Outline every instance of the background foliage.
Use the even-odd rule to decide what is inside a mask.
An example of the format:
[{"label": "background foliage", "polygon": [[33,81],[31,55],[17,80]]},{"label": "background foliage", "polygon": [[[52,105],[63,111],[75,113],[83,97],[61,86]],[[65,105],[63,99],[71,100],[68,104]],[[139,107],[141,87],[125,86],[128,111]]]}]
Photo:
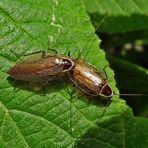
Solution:
[{"label": "background foliage", "polygon": [[[138,147],[148,147],[147,141],[148,135],[146,131],[148,128],[147,119],[140,117],[134,117],[131,108],[126,105],[125,101],[116,96],[113,97],[109,105],[104,104],[99,99],[95,100],[79,94],[78,90],[70,84],[64,80],[51,81],[45,91],[46,93],[45,97],[42,92],[22,82],[17,82],[14,91],[14,80],[8,79],[7,71],[10,67],[23,59],[23,54],[39,51],[47,51],[48,47],[57,49],[59,54],[66,54],[70,51],[73,58],[77,57],[80,50],[87,46],[81,56],[87,62],[95,66],[98,70],[102,70],[108,63],[105,57],[105,52],[98,47],[105,49],[107,57],[115,71],[115,76],[117,76],[117,85],[120,90],[125,92],[128,86],[131,93],[147,93],[148,84],[146,83],[148,76],[146,60],[141,61],[137,60],[139,54],[132,54],[130,57],[137,57],[135,58],[130,58],[126,43],[130,43],[131,51],[137,49],[143,49],[142,51],[146,57],[145,50],[147,46],[147,41],[148,5],[146,0],[138,1],[140,0],[129,1],[95,0],[91,1],[67,0],[43,0],[30,0],[21,1],[19,0],[2,0],[0,3],[1,32],[0,45],[0,127],[0,147],[77,147]],[[141,102],[137,104],[134,97],[128,105],[134,106],[134,114],[145,117],[148,115],[147,110],[146,97],[142,97],[137,100]],[[118,93],[113,72],[109,67],[106,70],[108,78],[108,82],[116,93]],[[101,24],[97,30],[102,40],[101,46],[99,40],[91,23],[92,22],[96,27],[107,13],[107,17]],[[127,76],[127,72],[132,81],[128,81]],[[91,18],[91,21],[86,13],[86,9]]]}]

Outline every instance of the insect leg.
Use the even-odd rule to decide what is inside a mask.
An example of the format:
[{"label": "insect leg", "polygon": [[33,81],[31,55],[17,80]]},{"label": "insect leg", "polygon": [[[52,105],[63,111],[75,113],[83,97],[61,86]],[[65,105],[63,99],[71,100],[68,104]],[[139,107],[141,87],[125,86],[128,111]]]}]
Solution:
[{"label": "insect leg", "polygon": [[39,51],[35,52],[22,55],[24,56],[27,56],[35,54],[42,53],[42,57],[45,57],[45,52],[43,51]]}]

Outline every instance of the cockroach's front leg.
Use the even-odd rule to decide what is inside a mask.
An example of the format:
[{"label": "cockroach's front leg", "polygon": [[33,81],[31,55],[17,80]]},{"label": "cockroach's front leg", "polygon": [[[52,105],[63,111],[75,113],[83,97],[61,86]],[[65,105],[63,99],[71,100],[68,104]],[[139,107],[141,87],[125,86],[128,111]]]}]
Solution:
[{"label": "cockroach's front leg", "polygon": [[41,58],[45,58],[46,57],[46,53],[43,51],[36,51],[38,52],[29,53],[22,56],[27,56],[35,54],[42,53]]}]

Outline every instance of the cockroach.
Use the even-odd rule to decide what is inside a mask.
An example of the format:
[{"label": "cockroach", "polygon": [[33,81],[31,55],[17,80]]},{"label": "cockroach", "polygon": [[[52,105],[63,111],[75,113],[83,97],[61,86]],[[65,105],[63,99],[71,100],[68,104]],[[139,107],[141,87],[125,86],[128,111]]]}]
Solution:
[{"label": "cockroach", "polygon": [[[92,96],[98,96],[107,100],[111,98],[113,95],[113,91],[109,84],[108,85],[107,79],[107,75],[105,78],[104,75],[102,72],[98,72],[96,68],[82,60],[80,57],[87,46],[89,42],[88,41],[83,49],[82,49],[78,55],[78,57],[75,61],[75,64],[71,71],[70,70],[69,76],[70,80],[81,90],[87,94],[91,95]],[[107,15],[105,15],[98,25],[96,30],[98,30],[100,26],[103,22],[106,19]],[[90,41],[92,37],[91,35],[89,41]],[[94,43],[91,45],[92,46]],[[80,60],[78,59],[80,58]]]},{"label": "cockroach", "polygon": [[46,82],[57,78],[62,76],[67,73],[74,67],[75,63],[70,57],[62,55],[58,56],[59,55],[54,56],[46,55],[45,52],[42,52],[42,54],[40,58],[39,59],[35,59],[30,61],[24,61],[15,65],[16,66],[11,67],[8,71],[9,76],[17,80],[20,80],[34,82]]},{"label": "cockroach", "polygon": [[95,96],[100,96],[100,97],[105,99],[109,99],[113,96],[113,92],[111,88],[107,82],[107,78],[104,77],[101,73],[102,72],[98,72],[92,65],[88,64],[82,60],[78,60],[75,62],[75,66],[72,69],[69,74],[70,80],[80,89],[84,92],[90,95]]}]

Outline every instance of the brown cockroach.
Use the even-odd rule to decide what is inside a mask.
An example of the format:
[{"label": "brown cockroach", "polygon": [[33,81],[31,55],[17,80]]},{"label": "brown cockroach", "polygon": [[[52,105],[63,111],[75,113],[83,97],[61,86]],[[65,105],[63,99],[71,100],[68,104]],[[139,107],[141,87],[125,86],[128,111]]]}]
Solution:
[{"label": "brown cockroach", "polygon": [[45,54],[45,52],[42,52],[41,58],[29,61],[25,61],[15,65],[16,66],[11,67],[8,71],[9,76],[17,80],[20,80],[32,82],[41,82],[45,83],[49,81],[57,78],[62,76],[67,73],[74,67],[75,63],[70,57],[61,55],[59,57],[58,55],[54,56],[50,56]]},{"label": "brown cockroach", "polygon": [[80,89],[84,92],[90,95],[95,96],[100,96],[100,97],[105,99],[109,99],[113,96],[113,92],[111,88],[107,82],[107,79],[103,76],[102,72],[98,72],[92,65],[88,64],[82,60],[77,60],[76,62],[75,60],[75,65],[72,69],[69,74],[70,80]]},{"label": "brown cockroach", "polygon": [[[87,94],[91,95],[92,96],[98,96],[105,99],[110,99],[113,95],[113,91],[109,84],[108,84],[107,80],[107,76],[105,77],[104,78],[104,73],[97,71],[97,69],[91,65],[86,63],[84,60],[80,59],[81,60],[75,60],[75,64],[73,68],[71,70],[69,74],[69,77],[72,82],[73,83],[81,90]],[[96,29],[97,30],[98,30],[100,26],[103,22],[106,19],[107,15],[105,15],[100,22]],[[80,58],[83,52],[87,46],[89,42],[87,42],[87,43],[83,49],[82,49],[78,55],[78,59]],[[90,41],[92,37],[91,35],[89,41]],[[94,43],[93,42],[90,48],[91,48]]]}]

